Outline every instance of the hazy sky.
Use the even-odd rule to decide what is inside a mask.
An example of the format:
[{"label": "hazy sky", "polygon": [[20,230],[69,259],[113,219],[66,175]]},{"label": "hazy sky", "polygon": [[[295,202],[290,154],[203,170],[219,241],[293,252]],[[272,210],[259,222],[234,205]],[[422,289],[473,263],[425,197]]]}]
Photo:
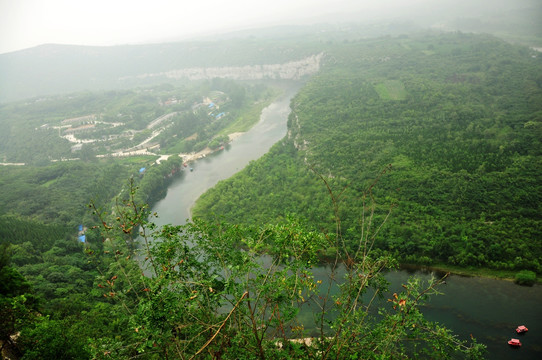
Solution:
[{"label": "hazy sky", "polygon": [[255,27],[261,24],[270,25],[282,22],[292,24],[299,20],[321,17],[333,13],[351,13],[355,11],[370,13],[377,11],[385,11],[398,6],[407,6],[428,0],[147,0],[0,0],[0,54],[47,43],[94,45],[110,45],[130,43],[141,43],[164,40],[174,40],[193,35],[215,33],[220,30],[232,30]]},{"label": "hazy sky", "polygon": [[541,0],[0,0],[0,54],[47,43],[88,45],[115,45],[179,40],[197,35],[211,35],[220,31],[237,30],[271,25],[322,22],[328,19],[338,19],[342,13],[351,20],[375,20],[380,17],[411,16],[424,20],[438,16],[470,16],[481,11],[485,13],[509,7],[515,7],[523,4],[536,3]]}]

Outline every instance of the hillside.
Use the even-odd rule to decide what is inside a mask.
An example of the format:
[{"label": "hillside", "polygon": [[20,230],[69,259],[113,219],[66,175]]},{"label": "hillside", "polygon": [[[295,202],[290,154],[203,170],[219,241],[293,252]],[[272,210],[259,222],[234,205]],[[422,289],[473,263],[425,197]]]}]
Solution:
[{"label": "hillside", "polygon": [[0,105],[0,163],[22,163],[36,165],[46,165],[51,162],[70,159],[92,160],[96,157],[115,156],[127,156],[138,152],[142,155],[156,156],[165,154],[197,152],[209,145],[216,147],[225,140],[216,139],[214,146],[213,141],[217,135],[228,135],[227,130],[244,131],[240,118],[250,118],[249,122],[257,121],[257,115],[247,115],[258,111],[278,93],[271,82],[244,84],[230,80],[214,79],[215,80],[185,81],[179,88],[169,84],[121,91],[84,92],[44,97]]},{"label": "hillside", "polygon": [[[403,12],[392,6],[383,14],[373,14],[369,12],[355,12],[347,14],[328,14],[312,25],[303,24],[274,26],[217,34],[192,40],[154,44],[111,46],[84,46],[47,44],[16,52],[0,54],[0,103],[35,97],[86,91],[116,90],[167,83],[179,84],[179,80],[168,75],[198,72],[204,72],[208,69],[227,68],[226,75],[233,69],[263,65],[276,66],[305,61],[327,49],[328,45],[386,36],[395,36],[430,29],[492,34],[511,42],[541,48],[542,44],[542,27],[539,20],[542,14],[542,6],[538,1],[524,0],[512,2],[505,0],[450,1],[446,0],[429,5],[422,2],[405,7]],[[206,79],[226,74],[222,71],[208,73]],[[278,79],[276,72],[265,75]],[[243,73],[236,72],[237,79]]]},{"label": "hillside", "polygon": [[[325,178],[340,199],[341,218],[345,235],[354,243],[353,234],[358,233],[362,190],[390,164],[392,170],[381,177],[373,192],[381,206],[375,216],[383,215],[391,205],[395,208],[377,243],[380,250],[391,253],[402,261],[429,264],[442,263],[499,269],[529,269],[541,273],[542,243],[537,229],[541,228],[542,178],[542,67],[540,54],[525,47],[511,45],[490,36],[456,33],[379,39],[336,45],[326,56],[322,72],[311,80],[293,102],[289,123],[289,137],[275,146],[268,155],[231,179],[220,184],[202,197],[194,210],[194,215],[208,219],[220,217],[232,222],[256,223],[284,218],[288,213],[299,214],[317,229],[332,216],[331,201],[323,183],[311,169]],[[251,204],[245,207],[233,206],[238,203]]]},{"label": "hillside", "polygon": [[[422,284],[418,278],[404,284],[399,293],[384,295],[382,306],[372,301],[388,287],[381,274],[396,261],[476,267],[541,273],[542,183],[542,55],[527,47],[512,45],[488,35],[430,33],[404,35],[413,25],[389,23],[375,28],[350,26],[283,30],[281,37],[233,37],[194,42],[102,48],[48,45],[0,56],[0,162],[26,164],[0,166],[0,310],[2,346],[18,334],[16,345],[27,358],[204,358],[339,358],[343,357],[378,358],[469,356],[480,359],[483,346],[477,345],[471,334],[465,343],[438,324],[426,321],[419,309],[442,281]],[[194,209],[194,216],[213,221],[155,228],[147,205],[162,196],[183,167],[183,157],[173,156],[157,165],[157,158],[222,147],[232,132],[246,131],[258,118],[261,111],[279,92],[268,79],[301,79],[309,81],[293,101],[287,136],[260,160],[205,194]],[[368,239],[376,230],[362,232],[361,214],[371,214],[373,199],[377,203],[370,224],[380,224],[391,208],[392,214],[378,234],[373,251],[353,258],[348,255],[359,239]],[[300,307],[310,305],[321,336],[312,348],[298,341],[315,333],[297,320]],[[336,259],[328,285],[321,285],[312,270],[323,257]],[[332,199],[322,179],[326,181],[334,195],[343,231],[336,235]],[[141,265],[146,256],[148,269],[155,277],[142,276]],[[145,245],[142,253],[134,251],[143,234]],[[138,151],[146,155],[120,157]],[[245,80],[266,79],[265,84]],[[216,222],[217,217],[236,225]],[[374,33],[394,35],[373,38]],[[84,230],[86,242],[77,238]]]},{"label": "hillside", "polygon": [[[76,91],[94,91],[123,89],[167,83],[180,84],[191,76],[184,76],[182,72],[189,71],[188,75],[195,72],[205,72],[207,68],[213,69],[227,67],[229,72],[236,68],[241,69],[246,66],[267,65],[277,67],[294,62],[302,61],[319,53],[318,42],[287,39],[281,40],[248,39],[210,40],[206,41],[145,45],[132,45],[108,47],[75,46],[49,44],[21,51],[0,55],[0,103],[40,96],[64,94]],[[288,78],[288,74],[282,76],[267,72],[266,78]],[[217,76],[215,72],[198,78],[211,79]],[[300,66],[293,64],[294,69]]]}]

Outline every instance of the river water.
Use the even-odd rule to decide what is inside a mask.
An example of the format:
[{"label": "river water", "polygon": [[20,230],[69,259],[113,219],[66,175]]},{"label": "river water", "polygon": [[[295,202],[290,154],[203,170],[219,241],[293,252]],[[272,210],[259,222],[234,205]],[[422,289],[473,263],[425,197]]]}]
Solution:
[{"label": "river water", "polygon": [[272,146],[286,135],[286,124],[290,109],[290,101],[303,85],[296,82],[289,82],[280,84],[285,92],[279,99],[263,110],[259,122],[247,132],[235,140],[222,151],[216,152],[191,164],[193,171],[186,171],[169,186],[166,197],[154,205],[153,211],[157,212],[160,218],[154,222],[159,225],[168,224],[183,224],[190,216],[190,209],[198,198],[208,189],[213,187],[220,181],[228,178],[245,167],[251,161],[259,158],[266,153]]},{"label": "river water", "polygon": [[[462,339],[467,339],[472,335],[488,347],[487,359],[542,359],[542,286],[524,287],[516,285],[512,282],[485,278],[451,275],[439,289],[444,295],[433,297],[423,309],[425,316],[430,320],[439,322],[450,329]],[[166,197],[157,203],[152,210],[160,216],[153,221],[159,225],[168,224],[183,225],[190,216],[190,209],[198,197],[221,180],[226,179],[242,169],[251,161],[257,159],[267,152],[270,147],[286,135],[286,125],[291,99],[302,86],[298,83],[287,83],[283,96],[262,111],[260,120],[252,129],[236,140],[223,151],[211,155],[192,164],[193,172],[186,171],[169,186]],[[420,269],[394,271],[387,273],[386,277],[390,283],[390,294],[401,291],[401,284],[405,284],[409,276],[417,276],[423,279],[429,279],[433,273]],[[524,345],[519,349],[512,349],[506,342],[512,337],[518,337]],[[325,279],[328,269],[324,265],[314,269],[316,277]],[[519,325],[526,325],[530,331],[523,335],[517,336],[514,330]]]}]

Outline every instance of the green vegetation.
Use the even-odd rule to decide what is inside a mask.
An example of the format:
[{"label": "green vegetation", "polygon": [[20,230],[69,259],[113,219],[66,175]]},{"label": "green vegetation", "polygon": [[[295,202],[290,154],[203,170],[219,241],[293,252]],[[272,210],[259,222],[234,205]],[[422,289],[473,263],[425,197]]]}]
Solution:
[{"label": "green vegetation", "polygon": [[127,163],[121,160],[110,159],[93,162],[74,161],[70,162],[60,162],[41,167],[19,166],[3,166],[0,173],[0,215],[9,214],[26,218],[30,218],[42,223],[52,223],[73,229],[82,222],[90,218],[85,206],[91,198],[102,205],[109,204],[112,198],[116,196],[129,177],[136,174],[140,168],[150,164],[149,159],[139,159],[139,162]]},{"label": "green vegetation", "polygon": [[161,86],[132,90],[95,93],[82,93],[35,99],[0,106],[0,158],[2,162],[23,163],[42,166],[58,160],[73,159],[91,160],[97,155],[106,155],[117,152],[150,149],[159,155],[203,150],[218,135],[228,135],[228,131],[244,131],[259,118],[259,111],[276,96],[277,91],[263,84],[242,84],[229,80],[215,79],[211,81],[190,82],[181,87]]},{"label": "green vegetation", "polygon": [[[425,264],[445,263],[462,267],[482,267],[512,271],[522,269],[542,273],[542,242],[537,229],[541,228],[542,180],[542,70],[539,57],[527,48],[511,45],[491,37],[460,34],[438,34],[426,36],[391,38],[336,45],[330,55],[333,59],[319,75],[312,78],[293,101],[289,123],[290,137],[274,147],[268,155],[202,196],[194,209],[194,215],[207,219],[218,217],[230,222],[250,224],[279,221],[289,213],[307,218],[311,227],[318,229],[330,219],[329,200],[319,184],[317,173],[326,178],[334,192],[341,193],[341,218],[350,224],[355,224],[362,190],[367,181],[391,164],[391,170],[381,177],[375,196],[382,203],[382,210],[394,206],[394,214],[376,247],[403,262]],[[346,234],[348,243],[355,243],[358,230],[354,225]],[[431,57],[423,52],[431,48]]]},{"label": "green vegetation", "polygon": [[[26,162],[25,166],[3,166],[0,172],[0,245],[5,263],[14,267],[2,267],[0,278],[9,286],[0,299],[0,311],[2,315],[2,345],[17,358],[23,353],[25,359],[50,358],[83,359],[91,357],[92,351],[87,339],[103,336],[105,330],[110,331],[106,336],[113,340],[118,325],[126,327],[127,323],[121,320],[110,328],[110,309],[95,292],[95,280],[103,269],[104,251],[101,239],[93,229],[97,222],[88,209],[89,200],[101,212],[120,214],[123,210],[121,202],[130,195],[124,189],[131,177],[131,183],[138,186],[137,201],[152,204],[164,195],[171,180],[181,175],[183,159],[175,154],[156,165],[157,155],[96,158],[96,154],[106,154],[132,147],[152,135],[153,131],[161,127],[168,129],[153,141],[163,145],[162,154],[183,143],[185,137],[194,135],[201,146],[219,146],[227,141],[227,137],[217,134],[226,127],[241,123],[244,127],[255,111],[269,102],[277,93],[264,85],[252,84],[240,85],[231,81],[218,80],[194,84],[188,88],[161,87],[98,94],[86,93],[4,105],[0,110],[2,115],[0,125],[3,140],[0,150],[2,160],[8,162]],[[72,122],[78,126],[96,125],[91,129],[75,134],[78,139],[97,140],[75,151],[67,140],[61,137]],[[86,243],[82,243],[77,239],[79,225],[83,225]],[[123,232],[137,234],[137,225],[124,227]],[[155,124],[150,130],[150,122],[167,114],[174,114]],[[215,103],[214,108],[207,108],[205,96]],[[9,336],[19,332],[20,336],[14,343]],[[218,106],[225,115],[217,120]],[[135,272],[138,263],[133,262],[131,267]],[[133,138],[123,135],[134,132]],[[53,161],[67,158],[71,161]]]},{"label": "green vegetation", "polygon": [[398,80],[386,80],[385,82],[375,85],[375,90],[378,94],[382,100],[405,100],[407,96],[407,93],[404,86],[402,82]]},{"label": "green vegetation", "polygon": [[[428,295],[437,294],[440,279],[424,284],[414,278],[403,286],[405,291],[380,299],[386,285],[381,273],[399,262],[463,269],[496,270],[522,284],[533,284],[542,272],[541,220],[542,188],[542,69],[539,55],[524,47],[511,45],[486,35],[428,34],[360,40],[360,33],[345,39],[335,33],[322,42],[284,42],[282,47],[230,58],[235,65],[246,55],[255,59],[274,53],[268,60],[278,62],[326,50],[323,70],[309,81],[292,102],[288,137],[274,146],[266,156],[204,195],[194,208],[195,223],[157,228],[147,206],[162,198],[172,178],[182,175],[182,159],[174,154],[224,145],[227,134],[248,129],[278,91],[265,85],[219,79],[130,90],[48,97],[0,106],[0,160],[25,164],[0,168],[0,341],[18,357],[71,359],[184,358],[260,359],[265,358],[481,358],[484,346],[459,341],[448,330],[423,318],[420,309]],[[332,263],[330,284],[319,283],[310,267],[324,258]],[[91,130],[77,129],[77,138],[89,141],[76,150],[66,137],[72,119],[80,126],[94,125]],[[96,158],[123,150],[152,148],[156,155]],[[227,48],[192,44],[209,57],[212,66]],[[87,242],[77,241],[78,225],[83,224]],[[314,316],[308,320],[299,313],[310,305]],[[311,337],[312,346],[293,341]],[[159,154],[173,155],[156,165]],[[167,70],[164,64],[150,70]]]},{"label": "green vegetation", "polygon": [[[149,359],[197,357],[231,359],[296,358],[340,358],[347,356],[358,358],[391,359],[408,356],[437,358],[457,356],[481,358],[484,347],[472,339],[469,343],[460,341],[447,330],[424,319],[419,309],[429,295],[438,293],[439,279],[424,284],[414,279],[405,284],[403,292],[393,294],[389,300],[374,301],[386,287],[381,272],[394,264],[388,257],[373,258],[369,249],[379,224],[365,223],[363,240],[355,253],[344,247],[342,236],[310,231],[300,222],[291,218],[277,225],[243,226],[198,221],[182,226],[166,226],[158,228],[147,220],[151,217],[147,206],[138,204],[135,189],[131,188],[129,198],[121,200],[114,216],[93,208],[102,226],[91,233],[97,242],[85,251],[98,274],[90,294],[96,299],[80,311],[84,321],[74,313],[61,319],[45,317],[30,319],[18,324],[20,334],[17,344],[27,358],[37,358],[39,353],[58,358],[106,358],[123,359],[133,357]],[[314,278],[311,269],[324,245],[337,249],[329,283],[325,284]],[[303,324],[298,317],[300,309],[311,305],[316,307],[312,321]],[[134,253],[134,243],[139,235],[145,245],[142,253]],[[376,209],[367,192],[367,216]],[[143,276],[139,267],[143,258],[151,277]],[[307,346],[298,340],[309,337],[312,343]]]},{"label": "green vegetation", "polygon": [[515,275],[515,282],[521,285],[526,285],[533,286],[536,281],[536,273],[532,271],[524,270],[522,270]]},{"label": "green vegetation", "polygon": [[263,109],[269,105],[273,100],[277,98],[279,94],[279,90],[271,88],[267,90],[267,94],[263,98],[263,100],[257,102],[250,105],[246,105],[241,108],[235,122],[229,125],[225,128],[220,131],[219,134],[224,135],[231,134],[237,132],[245,132],[249,130],[260,118],[261,113]]},{"label": "green vegetation", "polygon": [[[259,120],[261,110],[275,99],[279,90],[262,84],[242,85],[235,82],[221,79],[214,79],[207,86],[206,91],[210,93],[210,99],[214,103],[195,108],[193,112],[181,114],[179,120],[175,120],[171,127],[156,139],[160,145],[161,153],[187,153],[200,151],[207,147],[213,150],[229,142],[228,134],[240,131],[246,131]],[[171,133],[176,134],[171,137]]]}]

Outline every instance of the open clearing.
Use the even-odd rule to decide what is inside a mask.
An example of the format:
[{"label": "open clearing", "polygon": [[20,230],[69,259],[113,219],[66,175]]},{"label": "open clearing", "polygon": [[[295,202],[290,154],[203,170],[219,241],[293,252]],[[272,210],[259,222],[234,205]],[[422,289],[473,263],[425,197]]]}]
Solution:
[{"label": "open clearing", "polygon": [[375,85],[374,87],[381,99],[386,100],[405,100],[407,93],[402,82],[399,80],[387,80],[383,82]]}]

